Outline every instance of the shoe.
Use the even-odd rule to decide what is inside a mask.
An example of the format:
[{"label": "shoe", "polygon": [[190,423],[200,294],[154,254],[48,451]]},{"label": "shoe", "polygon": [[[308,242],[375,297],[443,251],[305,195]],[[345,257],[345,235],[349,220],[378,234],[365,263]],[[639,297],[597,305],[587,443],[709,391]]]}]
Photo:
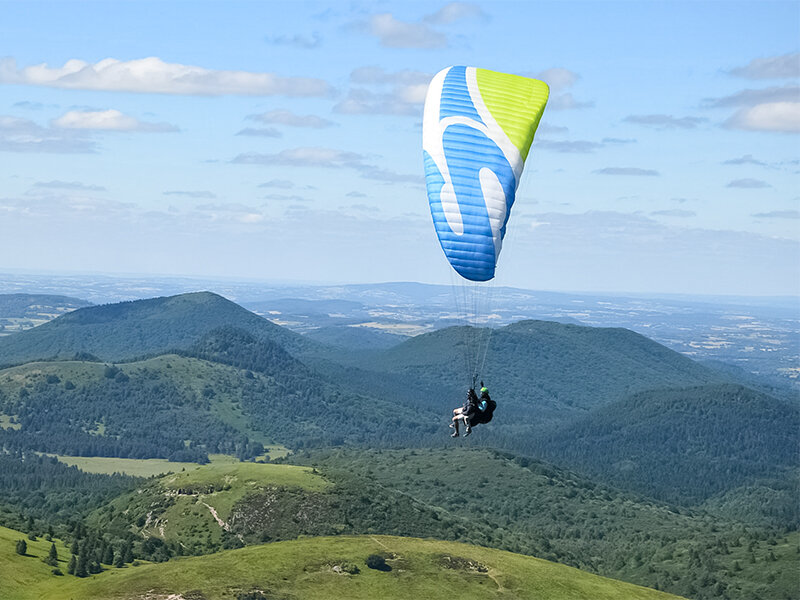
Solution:
[{"label": "shoe", "polygon": [[452,422],[449,424],[449,428],[453,429],[455,428],[455,424]]},{"label": "shoe", "polygon": [[452,432],[451,437],[456,438],[454,437],[459,437],[459,433],[457,431],[453,433]]},{"label": "shoe", "polygon": [[465,431],[464,437],[470,435],[471,431],[471,427],[467,427]]}]

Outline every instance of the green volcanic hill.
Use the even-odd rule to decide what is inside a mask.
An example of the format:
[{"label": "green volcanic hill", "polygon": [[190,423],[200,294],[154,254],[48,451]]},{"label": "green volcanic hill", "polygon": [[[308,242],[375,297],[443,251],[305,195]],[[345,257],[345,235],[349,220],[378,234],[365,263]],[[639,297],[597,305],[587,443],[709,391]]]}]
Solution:
[{"label": "green volcanic hill", "polygon": [[[588,327],[543,321],[522,321],[493,331],[490,335],[484,372],[492,376],[486,382],[502,409],[496,416],[502,420],[507,415],[514,414],[503,426],[523,423],[538,426],[582,414],[588,409],[618,400],[631,393],[649,389],[702,384],[722,380],[723,376],[643,336],[625,329]],[[459,404],[469,382],[465,382],[464,348],[469,339],[483,334],[467,327],[454,327],[415,337],[388,350],[357,358],[360,368],[401,375],[404,380],[426,385],[437,393],[434,398],[424,398],[442,411],[446,406]]]},{"label": "green volcanic hill", "polygon": [[558,463],[569,465],[593,476],[669,501],[687,503],[699,503],[713,495],[761,479],[781,478],[800,465],[797,449],[797,433],[800,429],[800,408],[742,386],[731,384],[717,384],[678,389],[653,390],[634,394],[620,401],[595,409],[584,417],[555,431],[541,441],[537,454]]},{"label": "green volcanic hill", "polygon": [[328,479],[343,476],[361,479],[471,521],[473,525],[460,540],[536,556],[595,573],[699,599],[793,598],[800,581],[796,567],[800,534],[786,529],[761,528],[695,510],[687,510],[621,491],[541,461],[490,450],[449,449],[445,450],[310,450],[289,458],[294,462],[313,466]]},{"label": "green volcanic hill", "polygon": [[107,361],[121,361],[145,355],[157,354],[189,346],[209,331],[225,326],[241,328],[256,336],[276,341],[291,351],[299,351],[316,345],[310,340],[276,325],[211,292],[198,292],[173,296],[90,307],[79,309],[32,329],[0,339],[0,364],[10,365],[35,360],[73,357],[77,354],[88,354]]},{"label": "green volcanic hill", "polygon": [[[80,356],[86,360],[30,363],[0,371],[0,426],[0,436],[8,447],[72,455],[203,460],[208,452],[224,452],[247,458],[260,455],[259,443],[274,442],[293,448],[336,445],[429,446],[449,442],[445,425],[450,409],[461,403],[464,391],[463,353],[466,337],[490,333],[455,327],[416,337],[390,349],[353,352],[328,348],[266,320],[217,295],[205,292],[80,309],[39,327],[0,340],[0,361],[22,360],[27,356]],[[487,383],[499,407],[491,424],[479,427],[469,442],[552,459],[631,488],[677,502],[699,502],[735,487],[757,484],[758,477],[775,474],[789,464],[786,449],[757,415],[774,416],[785,406],[778,400],[753,392],[761,411],[718,404],[703,419],[690,412],[664,408],[669,389],[705,386],[703,394],[712,400],[731,375],[720,374],[631,331],[526,320],[492,331],[485,371],[493,376]],[[757,459],[735,448],[716,456],[714,447],[727,448],[757,425]],[[688,436],[691,444],[653,444],[664,437]],[[144,354],[152,359],[109,366],[97,360],[128,360]],[[689,468],[697,475],[679,486],[682,470]],[[592,427],[610,429],[593,437]],[[653,415],[640,407],[660,407]],[[719,430],[732,437],[718,441]],[[576,436],[587,443],[570,443]]]},{"label": "green volcanic hill", "polygon": [[[31,543],[29,555],[13,555],[13,545],[23,534],[0,527],[0,571],[5,597],[21,600],[107,599],[128,600],[151,599],[218,600],[292,598],[328,600],[333,598],[403,600],[414,597],[429,600],[457,596],[469,600],[499,598],[565,600],[670,600],[677,596],[589,574],[569,567],[522,555],[458,543],[386,536],[349,536],[309,538],[221,552],[213,555],[109,570],[85,579],[49,574],[51,568],[43,563],[49,544]],[[376,570],[367,566],[367,558],[373,555],[382,557],[384,566]],[[59,544],[61,556],[66,555],[66,548]]]},{"label": "green volcanic hill", "polygon": [[9,447],[78,456],[106,456],[130,458],[167,458],[178,461],[204,461],[207,453],[221,452],[249,458],[262,454],[261,443],[278,442],[291,447],[375,443],[398,443],[407,437],[408,428],[385,427],[396,411],[394,404],[380,398],[346,395],[288,354],[281,346],[267,340],[259,341],[238,329],[220,329],[206,335],[180,355],[167,354],[139,361],[114,365],[89,361],[32,362],[0,371],[0,413],[7,428],[0,430],[0,442]]}]

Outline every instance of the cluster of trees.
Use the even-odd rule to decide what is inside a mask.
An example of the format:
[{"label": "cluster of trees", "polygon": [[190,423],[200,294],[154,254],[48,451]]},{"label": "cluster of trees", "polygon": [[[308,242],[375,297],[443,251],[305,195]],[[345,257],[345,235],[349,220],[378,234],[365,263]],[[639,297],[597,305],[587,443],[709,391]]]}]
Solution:
[{"label": "cluster of trees", "polygon": [[7,382],[0,402],[0,413],[14,415],[18,429],[0,430],[0,441],[10,449],[31,449],[65,455],[134,458],[165,458],[178,461],[207,462],[208,452],[230,453],[246,459],[263,454],[263,447],[234,427],[224,422],[212,411],[211,398],[173,380],[168,373],[154,368],[123,369],[115,365],[106,365],[101,372],[88,368],[74,381],[50,372],[45,375],[35,369],[25,377],[25,385],[17,387]]},{"label": "cluster of trees", "polygon": [[[86,577],[100,572],[109,567],[122,568],[138,559],[156,562],[162,562],[181,552],[180,547],[176,545],[169,545],[159,538],[150,537],[143,539],[130,531],[103,530],[87,526],[84,519],[75,519],[67,522],[61,521],[55,531],[52,525],[48,525],[46,539],[52,540],[56,530],[60,538],[68,544],[70,555],[66,569],[67,573],[79,577]],[[16,523],[5,523],[23,531],[27,530],[29,539],[35,540],[43,525],[41,520],[30,517],[26,519],[18,518]],[[51,543],[49,554],[43,561],[47,564],[58,568],[60,560],[55,543]],[[23,538],[16,542],[15,550],[19,555],[27,556],[27,543]],[[0,512],[0,521],[4,513]]]},{"label": "cluster of trees", "polygon": [[[434,536],[490,546],[544,558],[604,575],[694,598],[782,598],[797,581],[789,574],[797,560],[800,535],[790,529],[728,521],[702,511],[677,508],[605,486],[536,460],[495,451],[447,450],[415,450],[305,451],[294,456],[293,462],[314,466],[329,479],[352,478],[371,490],[374,486],[403,497],[416,499],[429,507],[439,507],[442,522],[447,521],[447,533],[434,529]],[[763,590],[765,577],[773,579],[767,593]],[[410,522],[420,517],[405,515]],[[415,526],[405,522],[406,530]]]},{"label": "cluster of trees", "polygon": [[[255,429],[291,448],[376,444],[383,445],[415,444],[420,442],[418,424],[398,417],[398,405],[376,396],[345,392],[327,378],[294,358],[276,342],[254,336],[241,329],[224,327],[211,332],[188,349],[177,353],[187,356],[232,366],[243,370],[243,377],[240,382],[241,404]],[[434,427],[425,428],[426,439],[430,440]]]},{"label": "cluster of trees", "polygon": [[[570,466],[601,480],[632,489],[659,499],[684,505],[696,505],[719,493],[760,480],[785,477],[800,465],[800,456],[797,452],[797,433],[800,429],[800,406],[786,403],[739,385],[717,384],[678,389],[665,389],[642,392],[593,411],[581,419],[541,439],[531,453],[556,463]],[[799,522],[797,513],[788,524]]]},{"label": "cluster of trees", "polygon": [[110,475],[90,474],[64,464],[53,458],[26,451],[7,451],[0,451],[0,524],[39,535],[47,534],[54,535],[53,527],[57,528],[70,520],[81,519],[93,510],[125,492],[134,489],[141,479],[119,474]]}]

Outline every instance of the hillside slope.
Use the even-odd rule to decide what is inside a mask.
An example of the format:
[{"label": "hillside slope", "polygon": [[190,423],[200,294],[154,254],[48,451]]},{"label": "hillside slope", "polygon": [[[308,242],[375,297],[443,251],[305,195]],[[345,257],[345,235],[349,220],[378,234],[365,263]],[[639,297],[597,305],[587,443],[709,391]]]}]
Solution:
[{"label": "hillside slope", "polygon": [[[540,425],[564,420],[592,408],[620,399],[630,393],[654,388],[701,384],[721,380],[719,374],[645,337],[625,329],[595,328],[541,321],[522,321],[491,332],[485,366],[486,382],[502,409],[497,415],[501,420],[506,409],[515,415],[505,424],[534,423]],[[441,410],[460,401],[469,382],[464,362],[464,347],[468,338],[480,335],[470,328],[454,327],[415,337],[386,351],[357,356],[360,368],[400,375],[408,381],[426,385],[433,390],[447,390],[446,395],[425,399]]]},{"label": "hillside slope", "polygon": [[[60,600],[66,598],[131,600],[145,598],[156,600],[176,599],[231,600],[241,594],[254,593],[253,598],[302,598],[306,600],[329,600],[333,598],[398,600],[451,598],[455,595],[466,600],[498,598],[565,600],[667,600],[679,597],[597,576],[568,567],[530,557],[458,543],[385,536],[344,537],[303,539],[227,551],[212,555],[110,570],[85,579],[34,574],[19,585],[12,578],[6,590],[17,600]],[[18,571],[39,560],[35,556],[25,557],[9,555],[3,568]],[[378,570],[366,567],[366,558],[373,554],[384,555],[388,569]],[[10,547],[19,533],[0,528],[0,547]]]},{"label": "hillside slope", "polygon": [[537,454],[560,464],[567,464],[586,473],[667,501],[696,504],[715,494],[754,481],[786,475],[789,469],[800,465],[797,449],[797,433],[800,429],[800,408],[739,385],[721,384],[642,392],[593,411],[581,419],[556,431],[542,440]]},{"label": "hillside slope", "polygon": [[102,360],[116,362],[150,354],[158,354],[188,346],[210,331],[225,326],[242,328],[253,335],[276,341],[291,351],[299,351],[317,346],[314,342],[274,324],[211,292],[197,292],[174,296],[88,307],[73,311],[40,326],[12,336],[0,338],[0,365],[18,364],[27,361],[58,358],[71,358],[80,353],[88,353]]},{"label": "hillside slope", "polygon": [[448,449],[444,450],[334,450],[305,452],[286,459],[299,464],[312,465],[327,478],[334,479],[341,473],[374,483],[447,512],[470,519],[474,526],[459,540],[532,555],[607,576],[699,599],[718,599],[723,589],[729,598],[739,600],[790,597],[800,582],[796,569],[798,533],[785,534],[785,530],[760,529],[693,510],[680,509],[607,486],[543,462],[489,450]]}]

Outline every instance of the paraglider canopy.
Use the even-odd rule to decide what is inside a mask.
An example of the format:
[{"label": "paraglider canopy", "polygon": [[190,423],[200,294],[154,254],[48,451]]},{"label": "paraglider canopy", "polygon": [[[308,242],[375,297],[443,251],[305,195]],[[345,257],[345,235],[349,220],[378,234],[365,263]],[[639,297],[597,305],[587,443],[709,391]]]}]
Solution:
[{"label": "paraglider canopy", "polygon": [[471,67],[455,66],[440,71],[430,83],[425,103],[423,125],[423,146],[427,191],[432,217],[441,246],[450,264],[459,275],[471,281],[492,280],[526,157],[549,95],[549,88],[543,81]]}]

